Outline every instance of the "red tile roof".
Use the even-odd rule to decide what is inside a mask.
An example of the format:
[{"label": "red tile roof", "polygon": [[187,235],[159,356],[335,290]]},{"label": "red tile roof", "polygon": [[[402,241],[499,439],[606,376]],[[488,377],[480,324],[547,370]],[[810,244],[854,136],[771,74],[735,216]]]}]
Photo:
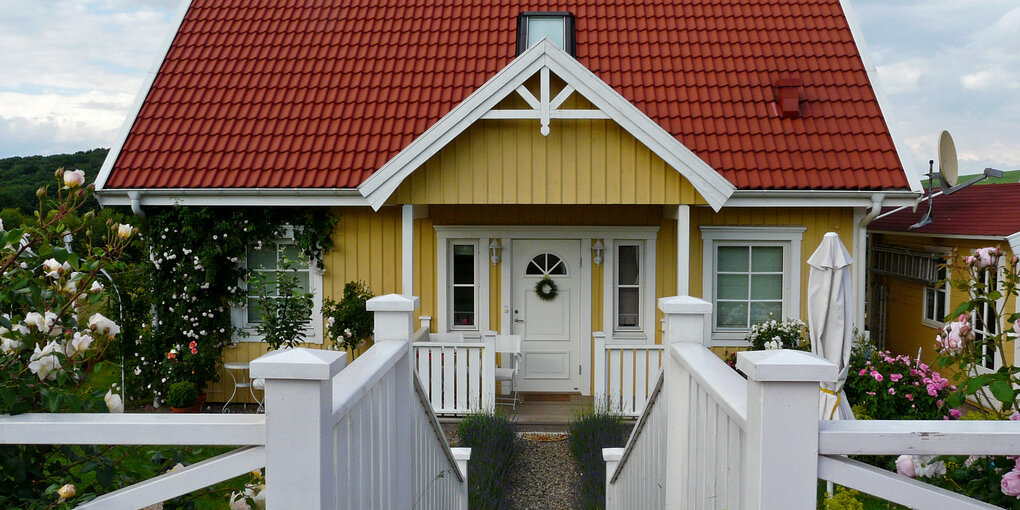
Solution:
[{"label": "red tile roof", "polygon": [[[355,187],[514,58],[517,14],[523,11],[570,11],[576,15],[576,58],[738,187],[748,189],[906,189],[908,184],[838,0],[290,0],[194,0],[125,142],[106,188],[276,188]],[[804,85],[801,117],[781,119],[772,108],[774,82],[784,77],[798,77]]]},{"label": "red tile roof", "polygon": [[1005,183],[970,186],[951,195],[941,195],[934,198],[933,215],[936,221],[924,227],[909,231],[908,227],[920,221],[928,209],[926,202],[918,206],[916,212],[907,209],[873,221],[868,227],[869,231],[903,232],[939,235],[1007,236],[1020,231],[1020,183]]}]

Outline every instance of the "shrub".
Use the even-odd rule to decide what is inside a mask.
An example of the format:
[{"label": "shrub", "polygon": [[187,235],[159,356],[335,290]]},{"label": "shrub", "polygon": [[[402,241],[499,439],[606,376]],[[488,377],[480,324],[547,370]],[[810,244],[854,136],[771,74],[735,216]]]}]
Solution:
[{"label": "shrub", "polygon": [[751,350],[787,349],[810,350],[810,343],[804,339],[805,325],[801,320],[789,318],[781,321],[776,321],[770,313],[768,320],[752,325],[746,339],[751,345]]},{"label": "shrub", "polygon": [[842,487],[836,487],[834,496],[826,493],[827,498],[823,503],[824,510],[865,510],[864,504],[856,497],[860,495],[860,492]]},{"label": "shrub", "polygon": [[462,445],[472,449],[468,467],[469,497],[469,509],[497,509],[509,507],[509,486],[511,473],[518,448],[515,426],[505,416],[498,414],[481,413],[467,416],[459,424],[457,430]]},{"label": "shrub", "polygon": [[356,349],[367,339],[372,335],[374,327],[374,315],[366,310],[366,302],[374,296],[363,282],[350,281],[345,284],[341,301],[326,299],[323,305],[323,316],[326,323],[326,333],[331,339],[333,349]]},{"label": "shrub", "polygon": [[919,363],[905,355],[893,356],[889,351],[875,351],[870,359],[858,358],[856,363],[852,362],[844,389],[851,404],[873,419],[941,419],[945,417],[957,418],[961,415],[959,410],[949,408],[944,402],[955,388],[949,381],[924,363]]},{"label": "shrub", "polygon": [[282,256],[277,272],[257,272],[252,275],[251,283],[257,291],[262,314],[256,330],[268,345],[268,349],[293,348],[301,344],[304,337],[304,327],[310,320],[314,306],[313,294],[304,291],[293,271],[297,262]]},{"label": "shrub", "polygon": [[184,408],[193,406],[197,400],[198,392],[194,383],[187,381],[179,381],[172,384],[168,391],[166,400],[168,405],[177,408]]},{"label": "shrub", "polygon": [[602,453],[603,448],[623,447],[627,439],[626,427],[620,415],[611,412],[600,406],[574,417],[567,425],[568,447],[580,474],[580,487],[578,493],[579,501],[576,507],[584,509],[603,509],[606,505],[605,496],[606,466]]}]

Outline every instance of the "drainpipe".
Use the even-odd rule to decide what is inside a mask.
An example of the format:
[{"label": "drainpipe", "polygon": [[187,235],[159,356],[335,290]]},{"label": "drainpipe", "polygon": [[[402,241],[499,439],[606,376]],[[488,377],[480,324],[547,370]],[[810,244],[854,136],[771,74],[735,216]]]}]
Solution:
[{"label": "drainpipe", "polygon": [[128,196],[130,200],[131,209],[132,213],[138,216],[143,217],[145,216],[144,212],[141,207],[140,203],[141,193],[138,191],[129,191]]},{"label": "drainpipe", "polygon": [[867,235],[866,228],[881,212],[883,203],[885,199],[885,195],[881,193],[876,193],[871,195],[872,204],[870,209],[857,225],[857,237],[854,244],[856,273],[854,277],[855,281],[856,303],[855,323],[862,334],[865,330],[865,302],[867,259]]}]

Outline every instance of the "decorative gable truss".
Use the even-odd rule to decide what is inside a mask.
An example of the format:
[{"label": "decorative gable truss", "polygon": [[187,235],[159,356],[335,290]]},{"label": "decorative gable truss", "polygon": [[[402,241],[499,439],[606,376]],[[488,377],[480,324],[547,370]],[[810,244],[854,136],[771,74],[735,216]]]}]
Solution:
[{"label": "decorative gable truss", "polygon": [[[377,211],[408,176],[479,119],[536,119],[540,121],[540,130],[543,135],[550,134],[550,119],[610,119],[618,124],[688,180],[714,210],[718,211],[736,189],[733,185],[660,126],[571,56],[546,39],[525,51],[390,160],[357,188],[372,207]],[[492,109],[515,91],[529,105],[530,109]],[[559,109],[572,93],[578,93],[597,109]],[[551,77],[553,73],[567,84],[555,97],[551,97]],[[535,96],[524,84],[536,74],[539,74],[539,98]]]},{"label": "decorative gable truss", "polygon": [[481,119],[539,119],[541,123],[540,133],[546,137],[550,132],[550,119],[610,119],[610,116],[601,110],[558,109],[569,97],[576,90],[568,84],[550,101],[550,68],[544,65],[540,71],[540,98],[536,98],[524,84],[514,89],[528,104],[532,109],[519,109],[491,110],[482,115]]}]

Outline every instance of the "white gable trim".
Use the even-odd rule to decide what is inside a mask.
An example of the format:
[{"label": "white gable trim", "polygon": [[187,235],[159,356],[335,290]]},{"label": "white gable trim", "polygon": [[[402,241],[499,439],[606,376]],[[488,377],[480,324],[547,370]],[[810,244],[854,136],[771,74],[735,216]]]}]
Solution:
[{"label": "white gable trim", "polygon": [[575,59],[546,39],[520,55],[385,164],[357,188],[373,208],[379,209],[405,179],[434,155],[542,68],[548,68],[657,155],[689,181],[714,210],[718,211],[735,190],[733,185],[656,123]]},{"label": "white gable trim", "polygon": [[[133,103],[128,112],[108,155],[103,164],[95,181],[95,188],[97,192],[104,190],[106,182],[131,130],[143,104],[149,93],[157,75],[162,66],[174,40],[182,25],[185,17],[191,6],[191,0],[186,0],[181,5],[176,15],[176,21],[173,25],[174,29],[168,33],[154,63],[146,75]],[[97,198],[102,206],[111,205],[106,204],[101,193],[97,193]]]}]

